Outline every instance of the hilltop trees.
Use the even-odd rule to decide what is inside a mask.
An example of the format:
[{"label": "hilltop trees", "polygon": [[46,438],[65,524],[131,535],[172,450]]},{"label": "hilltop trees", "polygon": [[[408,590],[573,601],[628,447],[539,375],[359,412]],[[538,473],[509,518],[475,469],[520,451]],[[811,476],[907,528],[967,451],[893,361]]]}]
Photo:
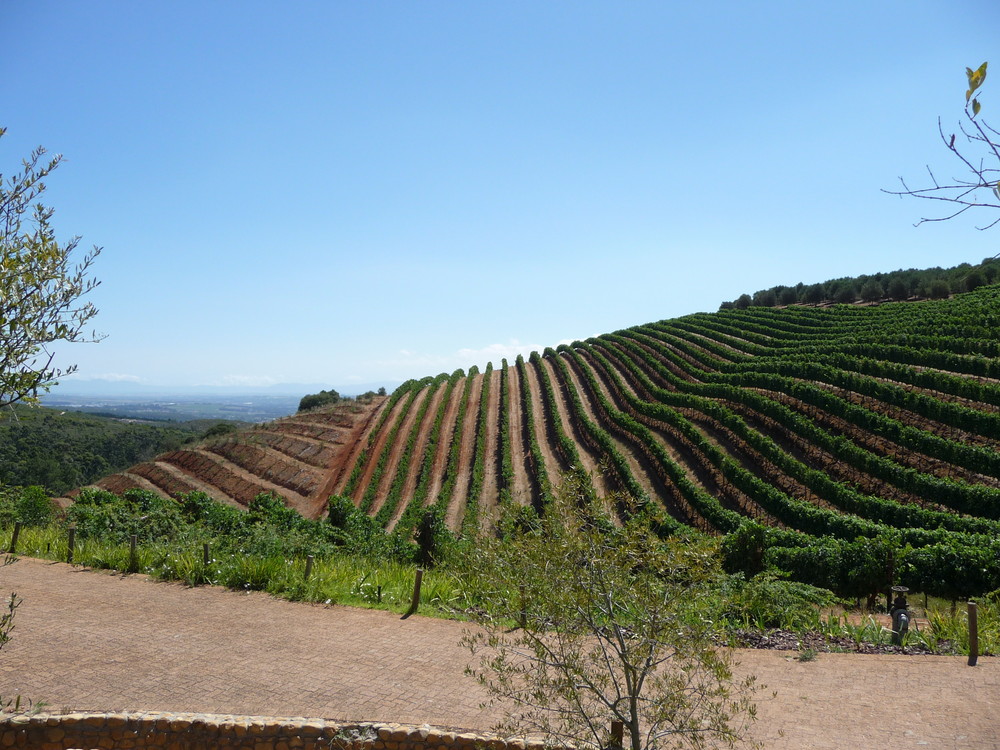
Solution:
[{"label": "hilltop trees", "polygon": [[309,410],[332,404],[338,403],[341,399],[340,394],[335,390],[331,388],[330,390],[321,390],[319,393],[306,395],[300,401],[298,411],[300,412]]},{"label": "hilltop trees", "polygon": [[1000,275],[1000,257],[986,257],[977,265],[962,263],[950,268],[900,269],[889,272],[834,279],[809,285],[801,283],[791,286],[780,285],[755,292],[752,297],[745,293],[732,302],[722,302],[720,309],[746,309],[752,307],[772,307],[776,298],[779,305],[837,303],[851,304],[860,297],[864,302],[875,302],[886,297],[892,300],[905,300],[912,296],[933,297],[932,288],[939,293],[947,287],[944,297],[952,293],[971,291],[983,285],[995,283]]},{"label": "hilltop trees", "polygon": [[[20,172],[0,181],[0,407],[19,402],[37,402],[37,393],[76,369],[75,364],[61,370],[53,366],[54,354],[47,346],[58,341],[75,342],[100,340],[96,333],[85,334],[85,327],[98,312],[92,303],[80,300],[100,282],[88,277],[89,270],[101,250],[95,246],[74,268],[69,260],[80,239],[75,237],[60,245],[50,224],[54,209],[33,203],[45,190],[44,179],[61,163],[60,155],[44,161],[45,150],[39,146],[24,160]],[[0,127],[0,138],[6,132]]]},{"label": "hilltop trees", "polygon": [[[944,221],[954,218],[974,208],[1000,209],[1000,132],[978,117],[982,107],[976,95],[986,78],[988,62],[984,62],[976,69],[966,68],[968,87],[965,97],[964,120],[958,124],[963,139],[958,140],[955,133],[946,134],[939,119],[938,130],[943,143],[964,168],[968,176],[964,179],[953,179],[945,183],[940,182],[928,166],[931,187],[912,189],[901,176],[902,191],[884,191],[891,194],[944,202],[948,211],[944,215],[921,218],[918,223]],[[987,229],[1000,223],[999,217],[978,228]]]}]

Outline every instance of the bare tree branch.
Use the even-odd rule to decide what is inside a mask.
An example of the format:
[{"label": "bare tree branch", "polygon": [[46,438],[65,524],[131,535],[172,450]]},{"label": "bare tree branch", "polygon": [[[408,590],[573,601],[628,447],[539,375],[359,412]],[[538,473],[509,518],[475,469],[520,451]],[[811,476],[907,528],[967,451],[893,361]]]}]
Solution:
[{"label": "bare tree branch", "polygon": [[[973,96],[985,80],[987,63],[983,63],[977,70],[966,69],[969,82],[963,120],[959,122],[959,129],[965,141],[958,139],[955,133],[946,134],[939,117],[938,122],[939,136],[946,147],[972,177],[964,179],[955,178],[947,184],[939,183],[929,165],[927,169],[931,183],[930,187],[912,189],[901,176],[902,190],[882,190],[888,194],[951,203],[958,208],[942,215],[922,217],[915,225],[932,222],[950,221],[971,209],[985,209],[1000,210],[1000,132],[983,120],[977,119],[980,109],[980,102]],[[997,225],[1000,221],[999,217],[977,228],[982,231]],[[979,196],[982,190],[988,191],[988,197],[983,199]]]}]

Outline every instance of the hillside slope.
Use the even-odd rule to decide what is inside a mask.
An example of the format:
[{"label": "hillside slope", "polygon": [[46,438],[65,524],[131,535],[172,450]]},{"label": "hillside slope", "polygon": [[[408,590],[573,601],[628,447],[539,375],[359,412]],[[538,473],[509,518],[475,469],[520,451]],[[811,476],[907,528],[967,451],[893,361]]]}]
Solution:
[{"label": "hillside slope", "polygon": [[[274,490],[308,516],[319,517],[330,493],[345,495],[388,528],[412,529],[425,507],[440,507],[453,530],[470,529],[490,521],[504,501],[543,509],[551,482],[575,467],[590,476],[596,492],[622,491],[640,499],[664,529],[692,526],[710,533],[733,533],[747,516],[774,530],[760,546],[802,550],[815,538],[840,540],[891,538],[893,543],[938,550],[950,545],[979,550],[996,541],[1000,527],[1000,285],[943,300],[862,306],[727,309],[639,326],[490,368],[408,382],[387,398],[362,406],[296,415],[193,450],[176,451],[99,482],[110,490],[141,486],[172,494],[197,488],[244,505],[257,491]],[[617,503],[620,518],[636,511],[626,503]]]}]

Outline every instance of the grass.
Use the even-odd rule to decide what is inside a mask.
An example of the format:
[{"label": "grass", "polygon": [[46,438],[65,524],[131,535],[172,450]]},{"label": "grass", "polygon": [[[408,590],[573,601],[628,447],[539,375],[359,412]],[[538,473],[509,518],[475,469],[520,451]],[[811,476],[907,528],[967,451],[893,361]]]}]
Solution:
[{"label": "grass", "polygon": [[[74,550],[74,564],[100,569],[141,573],[158,580],[183,582],[188,585],[220,585],[231,589],[263,591],[290,600],[381,609],[403,613],[411,604],[417,566],[388,560],[376,561],[354,555],[339,555],[315,559],[310,578],[304,578],[306,560],[285,557],[227,554],[211,555],[207,566],[204,562],[202,545],[185,549],[174,544],[150,544],[137,547],[135,565],[132,570],[129,546],[108,544],[94,539],[77,541]],[[446,571],[432,568],[424,571],[421,593],[420,614],[458,618],[467,603],[455,577]],[[65,561],[67,554],[67,538],[64,530],[51,525],[46,527],[25,527],[20,534],[17,553],[29,557]],[[8,533],[0,538],[5,550],[11,540]]]},{"label": "grass", "polygon": [[[926,607],[910,607],[916,616],[907,633],[904,645],[920,647],[934,653],[957,653],[968,654],[969,648],[968,606],[953,607],[950,601],[931,598]],[[857,643],[868,643],[876,645],[891,644],[892,630],[872,615],[867,615],[856,621],[844,614],[830,613],[821,619],[819,631],[829,638],[845,637]],[[979,653],[987,655],[1000,653],[1000,603],[995,593],[978,602],[978,627]]]},{"label": "grass", "polygon": [[[255,555],[213,550],[206,566],[201,541],[152,542],[137,547],[133,566],[128,544],[113,544],[93,538],[77,539],[74,550],[74,563],[92,568],[144,574],[158,580],[182,582],[190,586],[217,585],[240,591],[262,591],[288,600],[345,605],[404,613],[411,604],[417,565],[355,553],[340,553],[315,557],[310,577],[305,579],[305,558],[286,555]],[[718,605],[731,609],[738,604],[742,614],[728,625],[762,631],[777,627],[797,632],[818,632],[830,640],[845,639],[860,644],[888,645],[893,632],[870,614],[858,620],[838,611],[820,616],[821,604],[781,600],[775,581],[766,579],[745,586],[738,595],[720,588]],[[927,622],[915,621],[909,631],[905,645],[922,647],[934,653],[968,653],[969,644],[967,608],[953,608],[951,602],[931,599],[925,608],[913,607]],[[461,620],[476,603],[464,589],[457,575],[444,566],[426,568],[422,581],[420,614]],[[25,556],[63,561],[67,558],[67,531],[56,522],[42,527],[23,527],[16,552]],[[995,595],[979,602],[979,653],[1000,654],[1000,603]],[[9,528],[0,534],[1,550],[7,550],[11,537]],[[808,660],[805,650],[798,658]]]}]

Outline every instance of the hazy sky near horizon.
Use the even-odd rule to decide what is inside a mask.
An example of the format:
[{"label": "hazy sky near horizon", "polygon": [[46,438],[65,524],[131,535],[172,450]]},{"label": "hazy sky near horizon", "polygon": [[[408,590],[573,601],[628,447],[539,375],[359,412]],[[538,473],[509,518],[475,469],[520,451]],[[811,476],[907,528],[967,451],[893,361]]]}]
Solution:
[{"label": "hazy sky near horizon", "polygon": [[1000,5],[962,1],[856,2],[459,2],[70,2],[7,0],[0,5],[4,103],[0,171],[9,176],[35,145],[65,156],[46,193],[60,238],[104,247],[93,273],[103,284],[92,294],[104,342],[57,348],[58,364],[78,363],[81,377],[165,385],[327,383],[335,387],[432,375],[642,323],[717,308],[720,302],[760,288],[912,267],[947,266],[995,255],[1000,231],[977,232],[975,217],[913,227],[934,205],[885,195],[901,175],[922,184],[928,163],[942,176],[960,174],[937,137],[937,118],[954,131],[964,106],[965,67],[996,61],[982,92],[983,117],[1000,111]]}]

